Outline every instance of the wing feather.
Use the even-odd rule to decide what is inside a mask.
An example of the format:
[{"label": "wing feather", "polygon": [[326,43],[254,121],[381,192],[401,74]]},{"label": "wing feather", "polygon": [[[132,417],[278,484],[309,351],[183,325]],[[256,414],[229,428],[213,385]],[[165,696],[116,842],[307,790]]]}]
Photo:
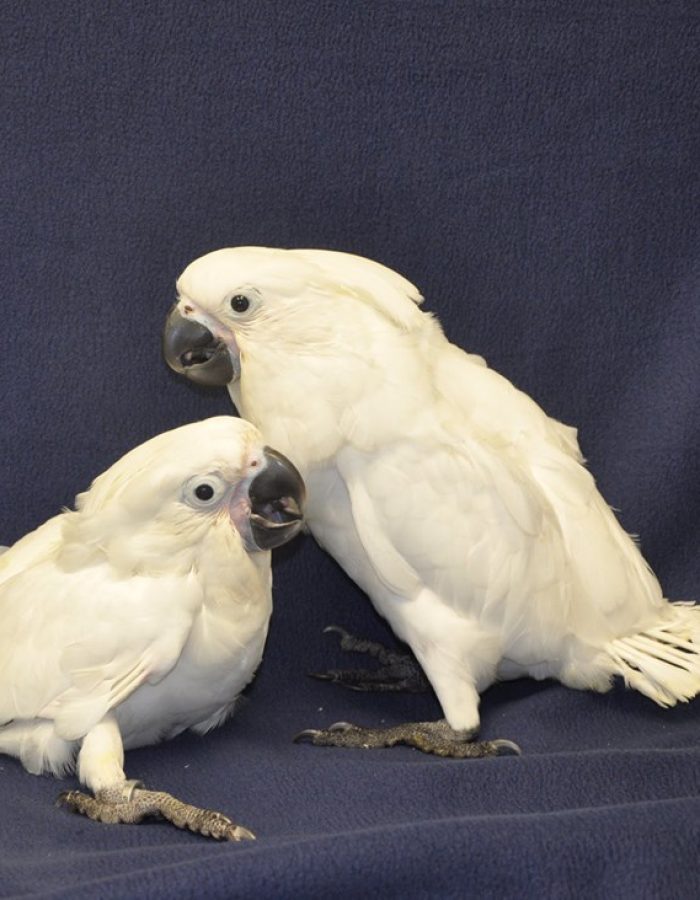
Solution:
[{"label": "wing feather", "polygon": [[458,442],[461,435],[468,434],[506,464],[513,477],[503,479],[503,471],[493,479],[494,488],[499,491],[513,513],[517,507],[508,499],[514,484],[556,519],[557,529],[550,536],[561,541],[566,561],[566,575],[575,599],[571,625],[582,639],[595,643],[644,626],[654,619],[664,602],[659,583],[597,489],[593,477],[584,465],[575,430],[548,417],[532,399],[491,369],[474,366],[464,352],[451,345],[436,368],[436,387],[444,399],[443,420]]},{"label": "wing feather", "polygon": [[596,646],[652,622],[662,601],[661,589],[635,546],[600,495],[589,472],[585,469],[574,431],[548,418],[532,400],[496,373],[449,345],[435,374],[437,427],[413,428],[404,437],[366,453],[346,445],[336,460],[351,500],[353,521],[368,560],[381,583],[395,594],[411,598],[423,584],[464,616],[475,616],[500,632],[512,658],[529,663],[558,654],[563,639],[570,635]]},{"label": "wing feather", "polygon": [[81,736],[110,709],[118,705],[144,681],[158,681],[176,664],[202,597],[195,581],[188,576],[118,578],[106,562],[75,572],[63,572],[51,558],[26,569],[0,584],[0,619],[3,625],[0,637],[0,722],[41,717],[55,719],[58,734],[68,740]]}]

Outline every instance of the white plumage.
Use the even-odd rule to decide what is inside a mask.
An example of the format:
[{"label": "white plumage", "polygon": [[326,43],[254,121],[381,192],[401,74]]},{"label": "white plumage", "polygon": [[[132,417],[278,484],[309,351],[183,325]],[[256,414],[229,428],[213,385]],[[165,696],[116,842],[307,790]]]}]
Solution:
[{"label": "white plumage", "polygon": [[[454,730],[473,730],[478,724],[478,694],[495,680],[520,676],[553,677],[572,687],[606,691],[615,675],[663,706],[690,699],[700,691],[700,613],[695,605],[669,603],[631,538],[624,532],[584,466],[574,430],[548,417],[535,402],[484,363],[449,343],[435,318],[419,310],[420,293],[401,276],[372,261],[334,251],[244,248],[218,250],[193,262],[180,277],[178,315],[208,327],[214,340],[228,348],[232,361],[231,395],[238,410],[296,462],[308,485],[307,522],[314,536],[366,592],[400,638],[409,643],[440,699],[446,719]],[[245,311],[234,311],[230,298],[244,296],[251,301]],[[198,369],[170,360],[174,367],[196,379]]]},{"label": "white plumage", "polygon": [[257,550],[251,530],[250,486],[267,467],[267,452],[257,428],[233,417],[218,417],[163,433],[126,454],[77,498],[75,511],[64,511],[12,546],[0,560],[0,752],[18,756],[29,772],[62,774],[77,765],[80,780],[97,793],[125,784],[122,749],[151,744],[190,729],[203,733],[224,720],[261,661],[271,610],[270,553]]}]

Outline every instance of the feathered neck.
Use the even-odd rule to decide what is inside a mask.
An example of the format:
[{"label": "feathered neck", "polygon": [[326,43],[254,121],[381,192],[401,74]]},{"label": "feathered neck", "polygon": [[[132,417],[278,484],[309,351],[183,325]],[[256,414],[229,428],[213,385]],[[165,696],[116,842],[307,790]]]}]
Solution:
[{"label": "feathered neck", "polygon": [[411,332],[399,331],[383,324],[381,329],[353,327],[349,336],[338,333],[335,353],[325,345],[316,353],[308,346],[303,354],[290,352],[283,343],[250,343],[243,354],[241,378],[228,389],[240,414],[258,427],[268,442],[290,456],[303,474],[312,466],[331,459],[347,442],[369,453],[381,442],[409,432],[434,409],[433,382],[430,373],[438,344],[447,343],[439,327],[429,316],[424,316],[425,328]]},{"label": "feathered neck", "polygon": [[214,522],[185,513],[180,517],[156,518],[134,525],[133,519],[117,507],[87,514],[83,511],[65,511],[62,526],[63,545],[57,562],[68,571],[107,562],[121,578],[139,575],[156,576],[164,574],[184,574],[200,567],[204,556],[211,557],[211,542],[223,545],[220,552],[231,555],[242,550],[240,543],[233,534],[231,525],[226,514]]}]

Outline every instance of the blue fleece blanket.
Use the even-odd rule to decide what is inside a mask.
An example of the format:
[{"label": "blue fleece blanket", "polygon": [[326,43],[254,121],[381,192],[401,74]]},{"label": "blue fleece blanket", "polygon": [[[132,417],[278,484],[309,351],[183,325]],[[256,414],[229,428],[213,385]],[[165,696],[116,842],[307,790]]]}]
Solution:
[{"label": "blue fleece blanket", "polygon": [[[358,252],[397,268],[420,287],[452,339],[486,358],[560,420],[579,426],[582,448],[604,494],[641,545],[671,598],[700,597],[700,266],[699,165],[700,11],[694,2],[385,2],[88,2],[3,4],[0,15],[3,112],[0,122],[3,350],[0,354],[0,543],[9,543],[59,510],[124,451],[161,430],[231,408],[226,393],[201,391],[172,376],[160,359],[160,330],[181,268],[206,250],[237,244],[328,247]],[[127,774],[196,803],[226,810],[258,834],[256,843],[222,846],[157,823],[136,827],[100,825],[52,807],[63,782],[30,776],[12,759],[0,757],[0,895],[71,897],[700,897],[700,702],[665,711],[619,685],[605,696],[574,692],[552,682],[521,681],[493,687],[483,698],[483,736],[517,740],[524,756],[458,763],[409,750],[345,751],[291,744],[295,731],[344,719],[368,724],[439,715],[433,696],[358,695],[309,679],[306,672],[340,664],[340,650],[322,628],[332,622],[389,642],[392,636],[360,593],[308,538],[275,559],[275,611],[264,664],[238,715],[218,731],[127,754]]]}]

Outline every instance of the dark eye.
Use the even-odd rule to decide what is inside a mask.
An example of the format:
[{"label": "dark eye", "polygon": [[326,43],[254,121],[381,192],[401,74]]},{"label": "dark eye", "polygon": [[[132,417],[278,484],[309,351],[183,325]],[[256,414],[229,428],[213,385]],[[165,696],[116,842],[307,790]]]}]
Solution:
[{"label": "dark eye", "polygon": [[214,473],[205,474],[201,473],[192,477],[183,485],[181,499],[193,509],[206,510],[216,508],[226,493],[228,488],[227,482]]},{"label": "dark eye", "polygon": [[241,294],[233,296],[230,301],[230,304],[233,311],[239,313],[244,313],[249,309],[250,303],[249,298]]},{"label": "dark eye", "polygon": [[194,492],[196,497],[201,501],[205,502],[209,500],[213,497],[215,492],[213,487],[207,483],[203,483],[196,486]]}]

